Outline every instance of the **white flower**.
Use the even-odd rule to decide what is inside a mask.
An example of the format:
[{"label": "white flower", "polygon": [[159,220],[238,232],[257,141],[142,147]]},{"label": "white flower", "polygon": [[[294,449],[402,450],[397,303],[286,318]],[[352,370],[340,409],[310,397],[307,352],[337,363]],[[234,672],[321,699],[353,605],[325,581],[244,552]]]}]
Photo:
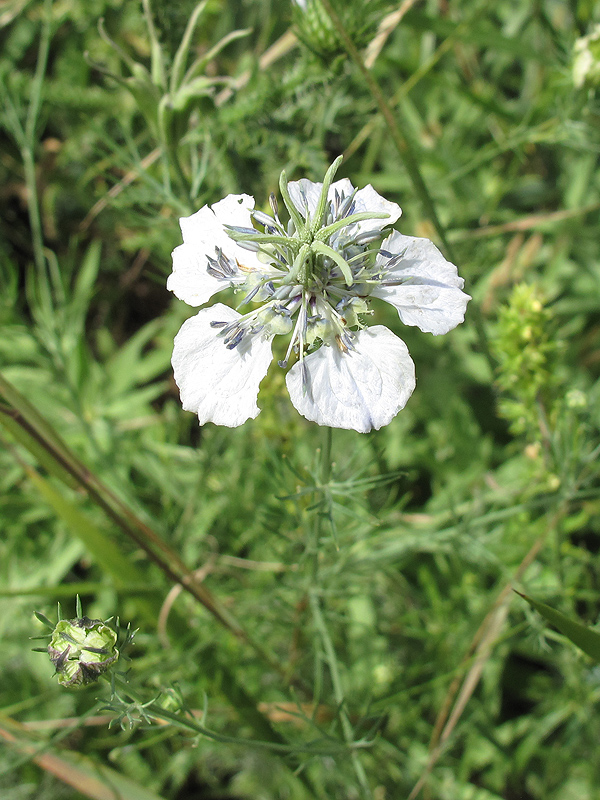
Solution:
[{"label": "white flower", "polygon": [[455,268],[430,241],[391,232],[379,247],[385,225],[396,223],[402,209],[379,196],[371,186],[356,191],[348,179],[332,182],[341,157],[329,169],[322,185],[305,179],[288,184],[282,172],[280,188],[290,219],[286,227],[281,223],[274,195],[270,199],[272,216],[255,210],[253,197],[235,194],[180,221],[184,242],[173,251],[173,269],[166,286],[189,305],[201,306],[219,291],[232,287],[244,295],[237,307],[251,309],[242,314],[220,303],[204,309],[184,324],[175,339],[172,362],[184,409],[197,412],[201,425],[208,421],[234,427],[259,414],[257,399],[260,384],[272,359],[272,340],[277,334],[290,336],[286,357],[278,364],[285,369],[293,353],[297,359],[285,378],[292,403],[301,414],[321,425],[367,431],[385,426],[404,407],[415,387],[414,365],[404,342],[381,324],[366,329],[362,321],[372,296],[386,301],[397,309],[401,321],[437,335],[447,332],[463,321],[469,296],[462,292],[463,283]]}]

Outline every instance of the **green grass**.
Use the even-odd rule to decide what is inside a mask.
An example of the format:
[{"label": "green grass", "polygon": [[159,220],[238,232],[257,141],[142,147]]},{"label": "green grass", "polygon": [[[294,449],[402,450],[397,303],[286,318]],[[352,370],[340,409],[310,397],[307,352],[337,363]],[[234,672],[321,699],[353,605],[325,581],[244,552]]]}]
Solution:
[{"label": "green grass", "polygon": [[[0,541],[0,738],[0,794],[14,800],[120,796],[138,800],[354,798],[448,800],[595,800],[600,780],[599,667],[511,589],[593,629],[600,614],[600,301],[598,88],[573,86],[573,44],[600,20],[593,2],[414,3],[385,40],[366,78],[324,7],[310,19],[286,4],[208,0],[186,47],[179,49],[195,4],[152,2],[152,31],[140,3],[9,1],[0,6]],[[250,193],[264,210],[281,174],[318,180],[339,154],[347,155],[338,174],[403,206],[398,230],[432,239],[457,264],[472,298],[464,324],[439,339],[401,325],[391,309],[375,305],[375,319],[403,337],[416,364],[417,388],[405,409],[386,427],[369,435],[334,430],[329,461],[326,433],[294,412],[276,363],[261,386],[259,417],[237,429],[203,426],[181,408],[170,365],[173,336],[193,311],[165,290],[172,249],[181,242],[177,219],[232,192]],[[78,594],[85,614],[140,629],[115,677],[74,692],[59,686],[48,657],[31,650],[44,628],[32,611],[74,618]],[[393,6],[331,3],[360,53],[375,39],[378,23]]]}]

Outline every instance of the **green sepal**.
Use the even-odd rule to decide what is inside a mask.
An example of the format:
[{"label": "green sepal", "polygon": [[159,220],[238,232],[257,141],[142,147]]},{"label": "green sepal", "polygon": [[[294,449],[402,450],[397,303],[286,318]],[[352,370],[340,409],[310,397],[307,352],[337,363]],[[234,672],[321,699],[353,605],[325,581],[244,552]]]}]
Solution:
[{"label": "green sepal", "polygon": [[[150,81],[150,75],[141,64],[138,63],[109,36],[104,25],[104,18],[100,18],[98,25],[99,33],[101,37],[120,57],[127,66],[132,74],[136,74],[136,67],[138,67],[145,71]],[[116,77],[113,73],[109,72],[100,66],[101,71]]]},{"label": "green sepal", "polygon": [[229,79],[212,79],[201,76],[185,84],[169,97],[174,111],[187,111],[196,98],[210,96],[213,87],[216,83],[221,82],[229,83]]}]

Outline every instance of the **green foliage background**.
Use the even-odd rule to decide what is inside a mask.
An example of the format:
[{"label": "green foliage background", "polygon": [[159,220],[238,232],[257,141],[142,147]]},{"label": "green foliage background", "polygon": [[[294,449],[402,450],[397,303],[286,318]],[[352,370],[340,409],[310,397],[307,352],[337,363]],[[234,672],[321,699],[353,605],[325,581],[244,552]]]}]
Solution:
[{"label": "green foliage background", "polygon": [[[0,521],[0,666],[0,793],[11,800],[97,797],[82,774],[119,798],[408,798],[413,788],[433,800],[594,800],[600,784],[600,671],[511,591],[512,585],[594,628],[600,613],[600,399],[599,96],[593,85],[575,89],[571,72],[574,41],[600,22],[595,4],[581,0],[414,2],[390,32],[371,68],[427,187],[440,223],[438,231],[361,74],[321,6],[303,12],[268,0],[208,0],[190,42],[188,65],[208,53],[199,81],[185,97],[170,95],[166,127],[161,128],[158,44],[168,79],[194,3],[153,1],[154,42],[140,3],[6,0],[0,4]],[[317,181],[340,152],[347,155],[339,173],[402,205],[401,232],[432,238],[457,264],[472,297],[465,324],[440,339],[403,327],[382,303],[374,317],[404,337],[417,367],[417,390],[390,426],[367,436],[334,430],[331,475],[323,471],[324,432],[296,415],[276,363],[261,386],[259,418],[235,430],[204,426],[182,410],[169,365],[173,336],[193,311],[165,291],[171,251],[180,241],[177,219],[232,192],[247,192],[264,208],[281,172]],[[103,682],[73,693],[58,686],[49,660],[31,650],[30,637],[44,633],[32,609],[53,617],[57,599],[72,618],[78,593],[88,617],[118,617],[139,630],[129,656],[130,695]],[[352,1],[334,6],[361,50],[375,39],[378,24],[395,6]],[[201,583],[197,594],[174,589],[185,565]],[[192,719],[226,740],[216,741],[185,726]],[[219,613],[198,601],[203,587],[217,600]],[[40,435],[24,435],[26,418]]]}]

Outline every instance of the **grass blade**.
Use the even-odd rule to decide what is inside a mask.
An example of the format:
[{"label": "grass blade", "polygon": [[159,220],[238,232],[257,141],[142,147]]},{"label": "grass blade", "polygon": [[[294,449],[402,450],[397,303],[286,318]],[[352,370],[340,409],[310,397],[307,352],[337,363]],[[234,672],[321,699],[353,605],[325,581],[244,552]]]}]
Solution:
[{"label": "grass blade", "polygon": [[528,603],[573,643],[591,657],[595,662],[600,662],[600,633],[567,616],[547,605],[527,595],[517,592]]}]

